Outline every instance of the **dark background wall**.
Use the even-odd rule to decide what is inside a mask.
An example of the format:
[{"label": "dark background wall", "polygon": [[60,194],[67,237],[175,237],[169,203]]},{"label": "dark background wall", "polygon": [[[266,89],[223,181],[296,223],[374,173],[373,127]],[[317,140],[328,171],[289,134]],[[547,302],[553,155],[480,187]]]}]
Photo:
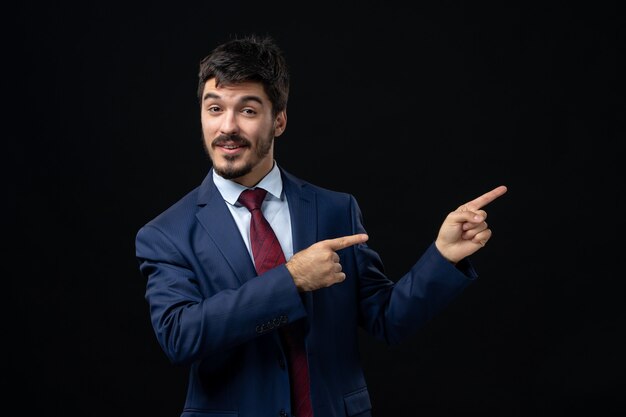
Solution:
[{"label": "dark background wall", "polygon": [[293,70],[288,129],[277,143],[276,158],[291,172],[323,186],[353,193],[361,204],[372,247],[380,251],[390,277],[396,281],[431,243],[444,216],[457,206],[498,185],[507,184],[510,192],[487,207],[494,235],[489,245],[473,257],[481,278],[404,346],[388,347],[362,333],[363,360],[376,416],[511,416],[568,415],[575,411],[607,416],[624,410],[624,188],[622,180],[624,125],[624,17],[613,3],[587,3],[577,8],[565,2],[473,4],[439,2],[435,5],[325,5],[317,3],[282,6],[271,2],[226,4],[117,6],[106,3],[67,5],[50,3],[6,9],[2,28],[4,112],[9,147],[5,163],[4,270],[10,286],[4,314],[3,392],[14,415],[119,416],[175,417],[182,410],[187,372],[168,363],[153,334],[143,296],[145,285],[134,258],[134,236],[139,227],[197,185],[210,167],[200,141],[199,112],[195,97],[197,64],[213,46],[233,35],[254,32],[272,34],[283,47]]}]

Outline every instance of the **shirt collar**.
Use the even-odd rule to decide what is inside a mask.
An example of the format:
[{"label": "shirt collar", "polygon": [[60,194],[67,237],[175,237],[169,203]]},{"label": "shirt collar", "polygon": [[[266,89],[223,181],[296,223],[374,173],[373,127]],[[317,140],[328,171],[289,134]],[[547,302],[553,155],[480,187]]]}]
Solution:
[{"label": "shirt collar", "polygon": [[[236,204],[240,194],[243,191],[248,188],[234,181],[225,179],[219,175],[213,169],[213,180],[217,188],[226,202],[232,205]],[[259,181],[253,188],[260,187],[268,191],[269,194],[278,199],[281,199],[283,184],[278,165],[274,162],[273,167],[268,174]]]}]

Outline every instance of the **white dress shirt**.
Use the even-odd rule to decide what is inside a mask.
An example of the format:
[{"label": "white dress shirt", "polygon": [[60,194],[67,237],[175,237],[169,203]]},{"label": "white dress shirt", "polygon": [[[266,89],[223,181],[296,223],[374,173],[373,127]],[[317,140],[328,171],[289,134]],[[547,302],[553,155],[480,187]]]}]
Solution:
[{"label": "white dress shirt", "polygon": [[[268,191],[261,208],[263,214],[276,234],[286,259],[289,260],[293,255],[292,233],[288,202],[283,190],[282,179],[278,167],[275,162],[272,169],[254,188],[262,188]],[[213,170],[213,179],[215,184],[225,201],[235,221],[253,262],[254,260],[251,249],[250,238],[250,226],[251,212],[237,201],[240,193],[247,188],[231,180],[224,179]]]}]

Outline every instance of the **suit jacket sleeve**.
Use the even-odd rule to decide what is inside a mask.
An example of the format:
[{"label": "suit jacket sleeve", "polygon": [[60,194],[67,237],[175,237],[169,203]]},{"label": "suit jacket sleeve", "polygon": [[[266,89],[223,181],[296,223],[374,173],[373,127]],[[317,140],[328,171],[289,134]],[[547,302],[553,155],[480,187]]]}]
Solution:
[{"label": "suit jacket sleeve", "polygon": [[[259,276],[252,276],[241,285],[231,276],[223,276],[209,280],[203,276],[194,252],[180,237],[172,237],[170,232],[165,232],[156,225],[150,224],[140,229],[136,238],[136,253],[142,274],[147,278],[146,295],[153,327],[159,343],[171,361],[178,364],[186,364],[211,354],[220,354],[304,316],[306,312],[292,278],[284,264]],[[206,283],[219,281],[234,282],[218,290],[206,288]]]},{"label": "suit jacket sleeve", "polygon": [[[433,242],[407,273],[395,282],[385,276],[383,264],[378,254],[366,244],[358,245],[353,247],[358,278],[359,306],[359,320],[362,327],[377,338],[391,344],[399,343],[411,335],[439,312],[478,276],[467,258],[455,266],[442,256]],[[351,208],[354,233],[366,233],[363,225],[361,212],[356,200],[351,197]]]}]

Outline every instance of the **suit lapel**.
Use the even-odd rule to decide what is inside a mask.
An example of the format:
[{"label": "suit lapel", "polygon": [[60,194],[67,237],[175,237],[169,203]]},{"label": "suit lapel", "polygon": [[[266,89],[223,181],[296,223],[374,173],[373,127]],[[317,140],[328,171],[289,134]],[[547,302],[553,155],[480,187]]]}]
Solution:
[{"label": "suit lapel", "polygon": [[[317,241],[317,208],[316,195],[312,190],[299,180],[281,169],[284,190],[288,201],[290,211],[294,254],[308,247]],[[313,318],[313,298],[311,292],[305,292],[302,297],[307,314],[309,318]]]},{"label": "suit lapel", "polygon": [[199,193],[198,202],[199,208],[196,217],[215,245],[219,250],[235,274],[240,284],[244,283],[251,278],[257,275],[252,260],[248,255],[248,251],[232,216],[221,195],[213,183],[211,170],[203,182]]},{"label": "suit lapel", "polygon": [[[212,169],[200,186],[198,201],[199,209],[195,216],[234,272],[241,285],[256,275],[254,264],[248,255],[248,251],[231,214],[212,180]],[[284,190],[289,206],[293,239],[293,249],[295,253],[308,247],[317,241],[317,206],[315,193],[301,181],[281,169]],[[304,292],[302,298],[309,317],[313,317],[313,298],[311,292]]]}]

